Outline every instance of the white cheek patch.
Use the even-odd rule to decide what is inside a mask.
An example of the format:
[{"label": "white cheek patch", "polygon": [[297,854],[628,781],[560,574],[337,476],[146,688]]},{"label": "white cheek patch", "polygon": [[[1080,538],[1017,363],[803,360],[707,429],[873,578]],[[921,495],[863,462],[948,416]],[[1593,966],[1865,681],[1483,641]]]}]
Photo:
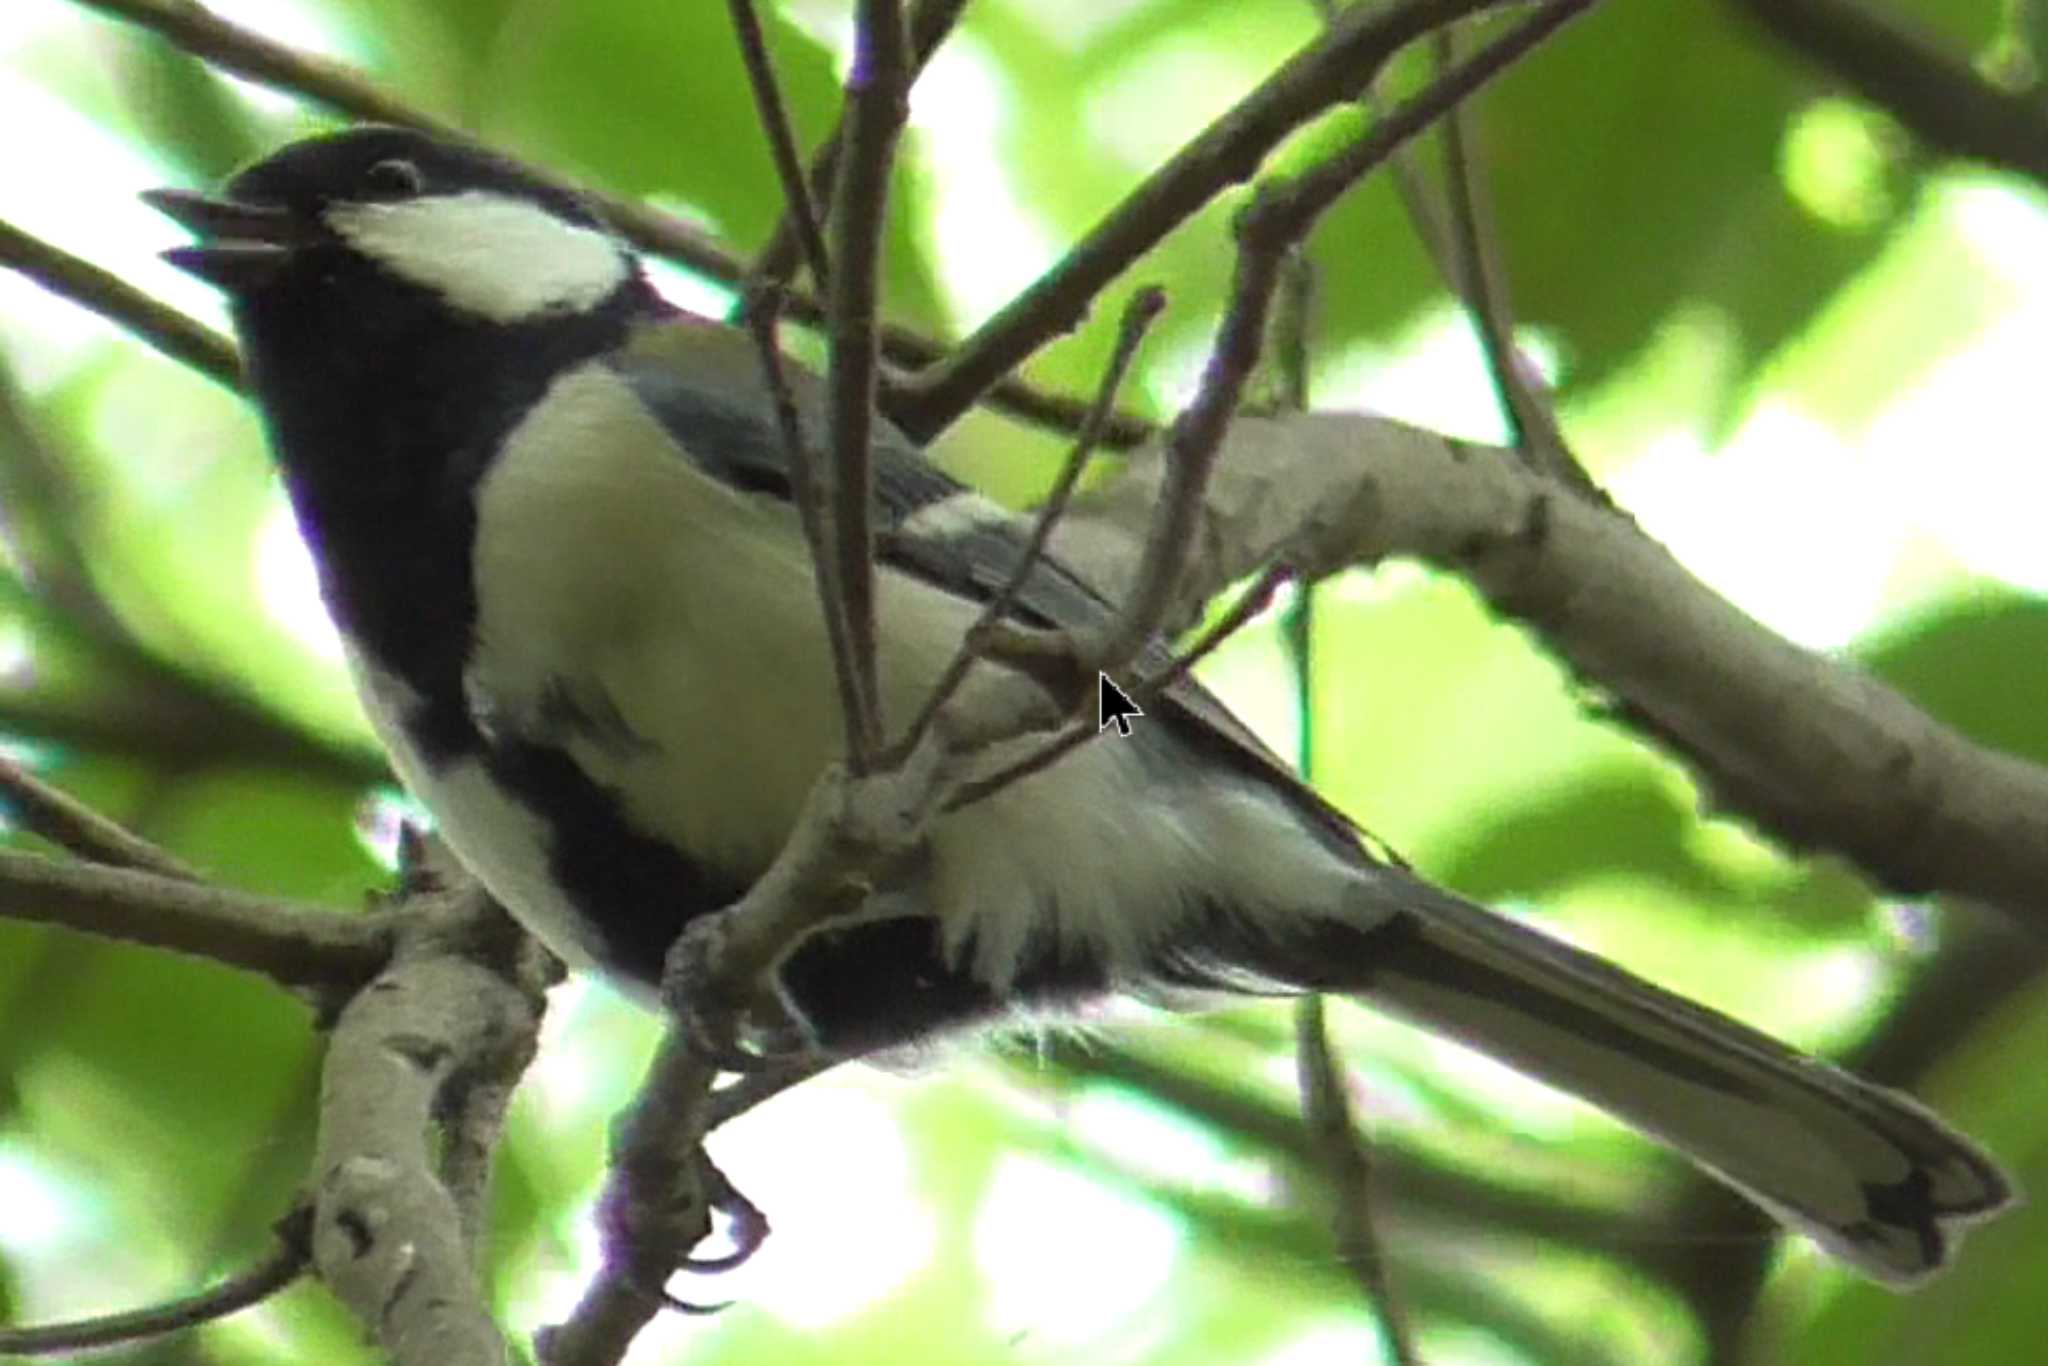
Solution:
[{"label": "white cheek patch", "polygon": [[631,260],[617,242],[601,231],[568,222],[537,205],[498,194],[472,191],[457,195],[427,197],[396,203],[342,203],[327,209],[325,221],[347,244],[403,279],[433,291],[455,307],[494,322],[509,323],[592,307],[610,295],[631,275]]}]

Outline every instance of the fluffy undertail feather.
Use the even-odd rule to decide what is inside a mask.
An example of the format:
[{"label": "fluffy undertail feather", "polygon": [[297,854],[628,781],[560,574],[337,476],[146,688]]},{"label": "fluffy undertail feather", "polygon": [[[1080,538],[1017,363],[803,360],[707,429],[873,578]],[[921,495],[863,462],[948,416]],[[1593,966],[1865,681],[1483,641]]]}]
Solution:
[{"label": "fluffy undertail feather", "polygon": [[1374,869],[1360,886],[1352,920],[1318,919],[1296,934],[1250,932],[1238,955],[1291,987],[1345,993],[1446,1035],[1591,1103],[1684,1153],[1787,1224],[1880,1281],[1908,1285],[1941,1268],[1956,1227],[1990,1216],[2013,1199],[2007,1179],[1985,1154],[1910,1098],[1869,1084],[1534,930],[1389,869]]}]

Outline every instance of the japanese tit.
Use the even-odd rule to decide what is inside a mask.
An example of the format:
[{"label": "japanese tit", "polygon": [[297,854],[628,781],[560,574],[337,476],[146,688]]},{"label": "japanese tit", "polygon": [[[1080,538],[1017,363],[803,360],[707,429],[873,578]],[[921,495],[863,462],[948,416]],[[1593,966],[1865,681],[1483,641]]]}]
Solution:
[{"label": "japanese tit", "polygon": [[[680,929],[735,899],[774,857],[842,734],[830,656],[770,396],[746,334],[678,311],[653,290],[634,255],[577,196],[481,151],[393,128],[362,128],[299,142],[240,173],[218,198],[158,190],[149,199],[200,239],[166,256],[229,295],[250,383],[366,710],[403,780],[434,814],[449,846],[523,923],[558,952],[651,992]],[[1044,1015],[1120,992],[1168,1002],[1224,994],[1347,993],[1454,1037],[1589,1101],[1685,1153],[1784,1222],[1874,1278],[1910,1284],[1943,1264],[1949,1232],[2008,1203],[2008,1182],[1985,1155],[1920,1107],[1373,858],[1346,819],[1300,784],[1214,698],[1190,681],[1169,692],[1127,738],[1107,737],[930,827],[927,851],[855,921],[815,933],[780,968],[780,988],[822,1046],[853,1056],[1009,1015]],[[1026,529],[881,424],[874,449],[879,671],[884,712],[899,725],[914,714],[978,609],[1019,559]],[[1083,626],[1109,610],[1081,578],[1049,560],[1029,576],[1014,615],[1034,627]],[[792,365],[794,396],[821,450],[822,385]]]}]

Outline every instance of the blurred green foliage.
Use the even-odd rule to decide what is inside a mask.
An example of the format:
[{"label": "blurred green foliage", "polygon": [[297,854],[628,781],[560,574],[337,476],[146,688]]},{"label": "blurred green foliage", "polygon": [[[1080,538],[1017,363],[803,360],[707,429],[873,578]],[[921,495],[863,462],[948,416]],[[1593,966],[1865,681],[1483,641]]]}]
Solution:
[{"label": "blurred green foliage", "polygon": [[[1096,1045],[1024,1047],[922,1078],[834,1077],[747,1119],[717,1149],[779,1229],[726,1316],[662,1323],[644,1361],[1310,1362],[1373,1359],[1377,1338],[1326,1231],[1327,1190],[1295,1126],[1285,1014],[1251,1009],[1200,1021],[1129,1020]],[[1795,401],[1846,440],[2002,317],[2011,286],[1963,252],[1933,204],[1957,183],[1874,114],[1822,126],[1819,157],[1861,196],[1847,216],[1803,198],[1787,147],[1829,95],[1819,79],[1708,0],[1608,0],[1481,101],[1476,134],[1511,291],[1593,466],[1627,477],[1671,431],[1717,439],[1769,405]],[[383,876],[359,828],[384,772],[297,585],[255,424],[231,397],[103,329],[78,339],[16,292],[0,293],[0,496],[11,572],[0,579],[0,731],[47,776],[231,884],[349,904]],[[1928,948],[1884,935],[1872,889],[1831,860],[1787,858],[1734,821],[1704,818],[1688,777],[1458,584],[1398,568],[1344,576],[1318,599],[1314,771],[1331,796],[1451,885],[1531,912],[1761,1026],[1852,1054],[1871,1041]],[[1339,1010],[1334,1028],[1390,1165],[1382,1230],[1432,1362],[2022,1362],[2038,1355],[2032,1287],[2048,1269],[2039,1218],[2021,1215],[1983,1234],[1940,1287],[1909,1301],[1864,1288],[1792,1250],[1739,1333],[1710,1338],[1675,1256],[1693,1232],[1665,1219],[1697,1178],[1610,1124],[1398,1025]],[[41,1319],[128,1307],[175,1294],[255,1254],[305,1168],[317,1040],[300,1004],[233,972],[0,921],[0,1210],[0,1310]],[[886,282],[892,319],[958,335],[1317,28],[1301,0],[978,0],[921,95],[892,202]],[[781,208],[721,6],[644,0],[308,0],[234,9],[289,36],[312,32],[396,93],[517,152],[697,216],[742,253],[761,242]],[[167,179],[199,185],[333,116],[253,94],[158,40],[50,0],[13,0],[0,24],[0,94],[41,100]],[[570,987],[556,1004],[546,1056],[517,1104],[498,1189],[493,1282],[507,1321],[526,1330],[561,1310],[587,1260],[604,1120],[630,1090],[649,1043],[647,1020],[597,988]],[[1855,655],[1985,744],[2048,761],[2048,607],[1968,573],[1966,548],[1902,532]],[[1481,432],[1494,424],[1477,356],[1453,345],[1455,375],[1401,368],[1440,351],[1449,304],[1388,177],[1376,178],[1331,216],[1315,238],[1317,400],[1356,403],[1383,370],[1419,375]],[[1091,389],[1129,285],[1159,280],[1173,298],[1131,393],[1157,415],[1184,390],[1226,286],[1228,195],[1173,235],[1028,374],[1069,392]],[[2048,1104],[2036,1067],[2048,996],[2022,989],[1954,1045],[1924,1089],[2041,1188]],[[122,1362],[364,1361],[359,1332],[319,1290],[301,1286],[268,1308]],[[786,96],[807,141],[832,122],[847,5],[793,0],[765,8]],[[1015,503],[1044,487],[1059,440],[981,415],[950,433],[940,457]],[[1277,745],[1302,725],[1276,633],[1260,625],[1225,650],[1209,677]],[[0,186],[0,217],[67,204],[80,235],[140,186],[75,177],[52,155]],[[2014,41],[2002,0],[1893,0],[1889,6],[1971,55]],[[105,263],[169,290],[138,235]],[[1360,117],[1342,110],[1284,152],[1291,162]],[[1754,1238],[1728,1243],[1729,1262],[1770,1255]],[[1412,90],[1428,65],[1411,54],[1393,76]]]}]

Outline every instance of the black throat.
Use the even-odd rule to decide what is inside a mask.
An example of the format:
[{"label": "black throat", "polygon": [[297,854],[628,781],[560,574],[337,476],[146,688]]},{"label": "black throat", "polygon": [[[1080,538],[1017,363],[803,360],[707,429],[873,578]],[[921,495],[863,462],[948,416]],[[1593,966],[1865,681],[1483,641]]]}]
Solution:
[{"label": "black throat", "polygon": [[367,660],[419,692],[421,711],[405,718],[414,741],[430,764],[475,747],[476,736],[463,701],[462,678],[476,616],[471,557],[475,538],[474,493],[497,449],[559,375],[620,345],[633,323],[673,312],[637,273],[596,309],[549,315],[520,326],[474,321],[452,314],[425,292],[343,272],[322,271],[284,282],[239,305],[236,316],[252,380],[300,527],[320,565],[322,594],[339,627]]}]

